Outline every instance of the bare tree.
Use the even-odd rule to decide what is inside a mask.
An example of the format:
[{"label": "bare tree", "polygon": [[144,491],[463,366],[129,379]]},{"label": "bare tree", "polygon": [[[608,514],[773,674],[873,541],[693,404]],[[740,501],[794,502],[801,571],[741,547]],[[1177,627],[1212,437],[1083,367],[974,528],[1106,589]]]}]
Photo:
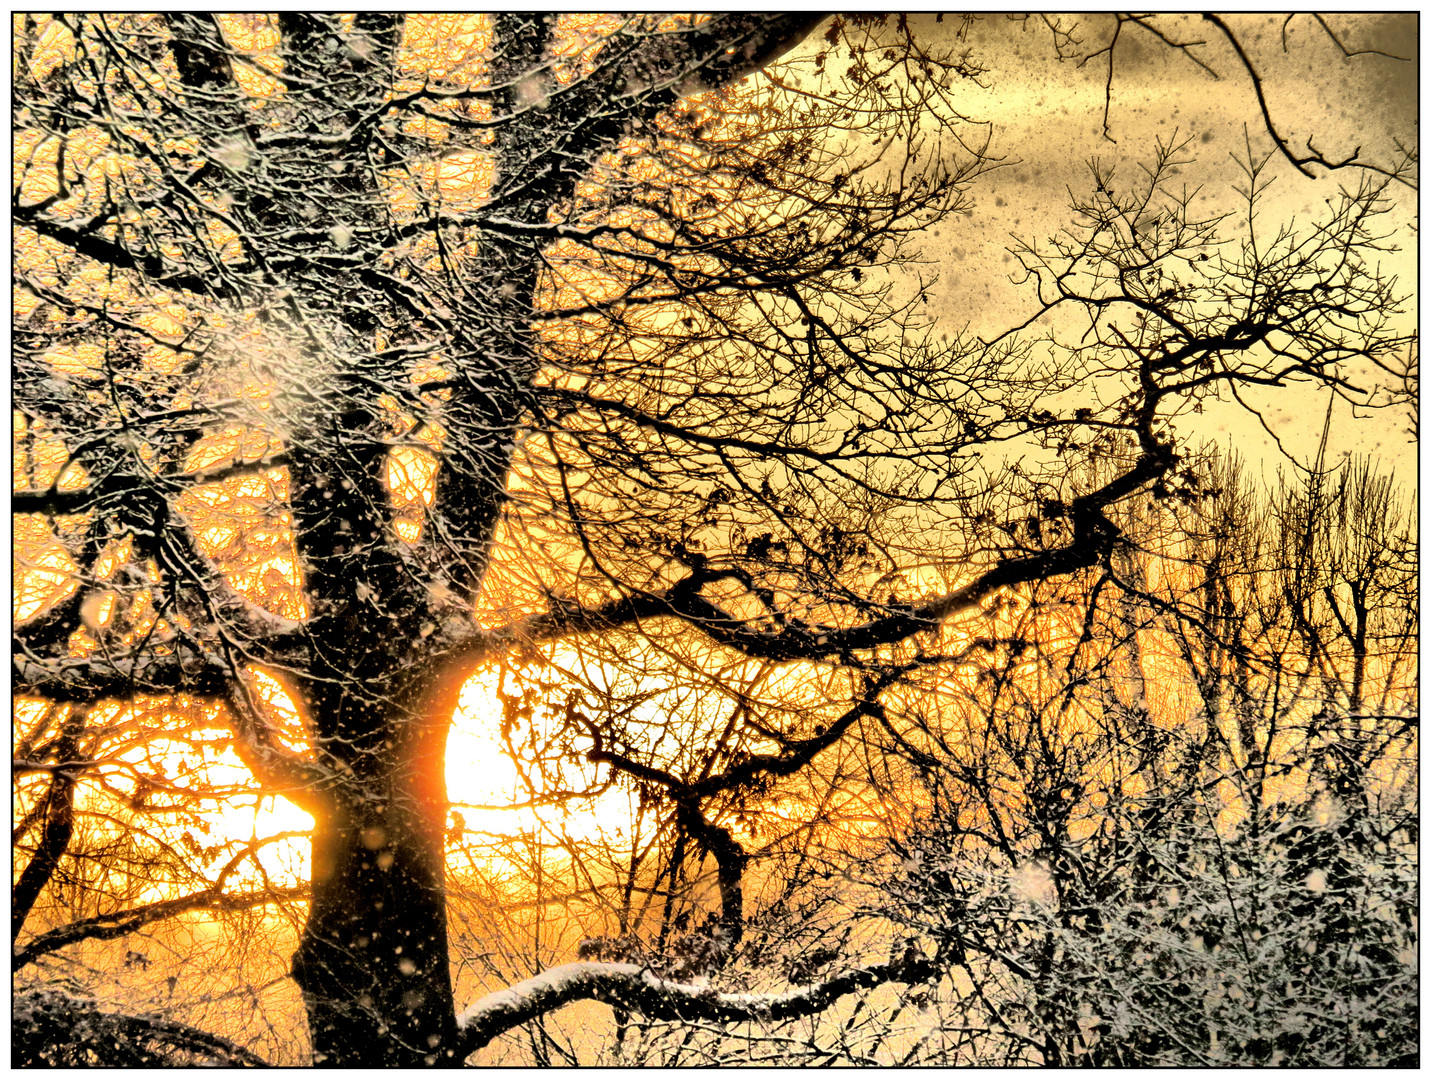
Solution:
[{"label": "bare tree", "polygon": [[[1231,461],[1207,460],[1208,491],[1182,509],[1177,523],[1130,503],[1124,542],[1095,582],[1033,589],[1007,618],[1008,650],[1023,642],[1026,662],[936,682],[888,717],[886,741],[914,778],[904,830],[892,824],[894,863],[877,909],[930,936],[949,967],[968,976],[941,990],[944,1030],[971,1061],[993,1064],[1220,1065],[1262,1063],[1406,1064],[1416,1057],[1414,987],[1416,839],[1414,768],[1416,686],[1406,670],[1415,650],[1416,621],[1405,591],[1415,578],[1399,554],[1414,535],[1410,515],[1362,461],[1260,493]],[[1353,603],[1364,618],[1309,617],[1309,609]],[[1373,710],[1347,693],[1356,684],[1372,692]]]},{"label": "bare tree", "polygon": [[[95,774],[80,745],[102,709],[141,699],[209,708],[263,791],[289,799],[314,818],[306,919],[293,963],[317,1063],[354,1066],[456,1063],[501,1033],[580,997],[676,1022],[783,1021],[817,1013],[851,990],[937,977],[935,960],[912,948],[776,996],[720,993],[679,981],[690,973],[606,957],[549,970],[459,1012],[449,972],[444,745],[463,685],[481,663],[566,640],[601,643],[616,663],[630,641],[648,641],[718,673],[727,659],[839,666],[847,698],[821,720],[738,709],[729,730],[685,762],[659,761],[612,712],[569,718],[592,762],[652,791],[672,832],[666,873],[709,858],[717,883],[709,969],[745,936],[744,851],[729,829],[733,803],[771,780],[795,775],[883,712],[882,695],[912,670],[998,647],[923,645],[953,616],[982,617],[1010,589],[1104,565],[1118,544],[1115,508],[1142,492],[1174,497],[1194,483],[1175,419],[1208,397],[1302,382],[1374,403],[1357,379],[1392,366],[1409,347],[1390,319],[1400,300],[1373,262],[1385,192],[1375,179],[1340,193],[1323,223],[1263,236],[1254,215],[1267,164],[1248,152],[1243,224],[1201,219],[1168,182],[1185,149],[1170,142],[1131,189],[1098,172],[1068,235],[1019,253],[1050,329],[1083,320],[1072,346],[1018,337],[940,342],[918,304],[927,277],[899,277],[923,230],[966,210],[965,189],[989,166],[986,131],[960,114],[950,86],[981,73],[963,54],[926,49],[906,24],[861,20],[828,33],[857,59],[838,91],[736,83],[801,40],[819,21],[805,16],[553,18],[509,14],[466,26],[450,67],[418,54],[416,19],[287,15],[29,17],[17,39],[15,406],[23,461],[47,463],[19,479],[13,508],[33,536],[21,577],[34,598],[15,628],[14,688],[43,705],[45,749],[20,755],[32,783],[14,932],[22,956],[122,932],[168,909],[108,908],[26,939],[23,924],[72,842],[75,779]],[[194,904],[237,904],[221,872]],[[1040,471],[999,460],[1009,445],[1039,454]],[[1106,466],[1094,482],[1071,465],[1092,456]],[[209,1052],[175,1028],[170,1045]]]}]

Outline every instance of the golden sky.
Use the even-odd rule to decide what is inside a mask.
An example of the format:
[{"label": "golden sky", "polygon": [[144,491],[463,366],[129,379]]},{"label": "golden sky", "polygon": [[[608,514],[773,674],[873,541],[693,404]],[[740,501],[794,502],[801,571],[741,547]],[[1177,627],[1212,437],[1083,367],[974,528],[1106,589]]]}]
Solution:
[{"label": "golden sky", "polygon": [[[1158,26],[1178,41],[1207,40],[1199,55],[1218,73],[1217,79],[1140,28],[1125,25],[1117,47],[1107,136],[1103,129],[1108,66],[1106,54],[1083,63],[1055,58],[1049,27],[1037,17],[1021,24],[998,14],[985,14],[969,24],[925,14],[909,17],[916,38],[930,47],[968,48],[987,73],[979,82],[956,83],[956,99],[969,118],[993,123],[992,152],[1008,164],[974,183],[972,215],[943,226],[925,240],[924,251],[941,272],[929,309],[942,325],[988,335],[1020,321],[1033,312],[1033,292],[1009,282],[1016,264],[1004,249],[1014,235],[1028,240],[1050,237],[1069,221],[1067,192],[1091,190],[1087,164],[1093,158],[1118,165],[1118,176],[1128,182],[1160,138],[1192,138],[1198,161],[1184,170],[1189,187],[1204,186],[1204,207],[1234,209],[1239,200],[1228,188],[1237,173],[1232,155],[1243,150],[1245,124],[1256,146],[1270,150],[1251,81],[1217,31],[1197,18],[1159,20]],[[1378,49],[1413,59],[1404,63],[1370,55],[1347,60],[1311,17],[1299,16],[1286,25],[1287,53],[1281,51],[1284,16],[1232,15],[1227,20],[1262,69],[1269,106],[1283,133],[1299,141],[1309,135],[1328,158],[1340,159],[1361,146],[1365,158],[1385,163],[1394,155],[1393,137],[1417,139],[1417,14],[1328,16],[1328,22],[1349,49]],[[1415,476],[1416,449],[1404,431],[1405,420],[1383,412],[1359,423],[1342,407],[1335,416],[1330,456],[1370,452],[1409,483]],[[1308,221],[1340,185],[1358,182],[1353,170],[1313,181],[1281,162],[1265,212],[1269,227],[1290,217]],[[1312,394],[1280,393],[1267,412],[1288,448],[1310,460],[1322,430],[1326,399]],[[1209,410],[1193,431],[1255,458],[1275,454],[1271,442],[1238,406]],[[1401,279],[1403,293],[1414,293],[1416,282],[1415,191],[1396,186],[1401,251],[1383,264]],[[1084,40],[1084,53],[1098,51],[1110,36],[1111,17],[1087,14],[1054,17]],[[817,33],[799,51],[811,55],[825,44]],[[1414,299],[1405,325],[1414,327]]]},{"label": "golden sky", "polygon": [[[1204,185],[1211,207],[1235,206],[1227,187],[1237,172],[1230,156],[1242,147],[1244,126],[1265,143],[1251,83],[1226,46],[1199,54],[1222,76],[1219,80],[1137,28],[1126,28],[1115,55],[1114,83],[1105,132],[1106,56],[1083,64],[1054,57],[1049,27],[1036,19],[1020,25],[996,14],[969,23],[912,16],[915,38],[927,47],[970,48],[987,73],[981,81],[957,84],[957,101],[967,116],[993,124],[992,151],[1008,164],[973,184],[974,213],[933,230],[922,247],[942,275],[930,309],[939,326],[988,334],[1020,321],[1032,311],[1033,293],[1008,280],[1014,265],[1004,249],[1014,235],[1030,239],[1051,235],[1068,221],[1067,188],[1086,189],[1090,158],[1116,163],[1125,178],[1172,131],[1192,140],[1200,159],[1186,170],[1189,186]],[[1281,18],[1237,15],[1231,21],[1265,71],[1273,115],[1292,136],[1315,135],[1319,147],[1335,158],[1361,144],[1369,157],[1386,159],[1394,132],[1414,133],[1417,65],[1373,57],[1346,60],[1316,23],[1304,16],[1287,25],[1288,53],[1281,53]],[[1333,455],[1350,450],[1375,453],[1409,480],[1415,451],[1387,413],[1357,421],[1344,409],[1337,417]],[[454,756],[453,796],[460,801],[485,802],[502,798],[496,776],[474,784],[466,765],[500,749],[478,730],[496,726],[473,705],[457,723],[468,745]],[[1378,48],[1414,57],[1416,16],[1338,16],[1331,21],[1351,47]],[[1292,449],[1309,460],[1321,431],[1326,400],[1308,394],[1278,392],[1269,414]],[[1316,213],[1339,179],[1306,180],[1284,164],[1266,214],[1271,222]],[[1272,462],[1268,439],[1234,406],[1205,414],[1196,433]],[[1406,250],[1387,261],[1412,289],[1415,279],[1414,236],[1403,232]],[[1079,16],[1086,51],[1095,50],[1110,24],[1105,17]],[[290,567],[266,553],[249,574],[277,573],[291,581]],[[1191,21],[1171,28],[1183,39],[1215,36],[1212,28]],[[452,27],[446,27],[454,58],[472,51]],[[1403,225],[1415,211],[1411,191],[1399,192]],[[792,58],[808,57],[825,45],[818,32]],[[437,42],[417,35],[409,47],[435,47]],[[430,463],[410,452],[409,467]],[[253,828],[251,808],[240,826]]]}]

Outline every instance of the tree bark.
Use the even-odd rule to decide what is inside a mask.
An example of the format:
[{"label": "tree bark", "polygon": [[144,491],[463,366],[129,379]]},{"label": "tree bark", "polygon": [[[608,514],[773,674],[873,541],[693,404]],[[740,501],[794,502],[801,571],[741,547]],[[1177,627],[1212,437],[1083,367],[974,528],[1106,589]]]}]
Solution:
[{"label": "tree bark", "polygon": [[[287,445],[293,536],[310,610],[286,670],[305,709],[322,780],[308,796],[314,815],[311,907],[292,969],[307,1009],[315,1064],[328,1067],[458,1065],[462,1059],[448,963],[445,897],[445,739],[470,664],[443,650],[446,629],[415,639],[415,629],[467,613],[481,589],[520,421],[538,362],[532,319],[542,258],[539,241],[487,245],[466,285],[470,310],[450,334],[462,361],[436,417],[446,438],[434,496],[443,513],[413,553],[395,537],[386,478],[389,419],[372,398],[370,374],[353,359],[369,356],[384,312],[394,307],[387,275],[353,274],[317,259],[287,281],[305,311],[327,319],[325,333],[351,347],[327,358],[318,335],[299,347],[323,383],[323,407],[293,429]],[[522,103],[522,81],[549,61],[550,26],[544,17],[497,16],[492,87],[498,113],[510,118],[497,143],[504,178],[487,211],[537,225],[569,197],[597,154],[623,134],[636,111],[647,118],[676,100],[691,76],[715,86],[754,70],[793,45],[819,21],[818,16],[721,16],[683,35],[643,34],[620,42],[630,59],[535,111]],[[286,104],[295,113],[282,138],[265,135],[265,180],[247,197],[245,212],[263,233],[308,228],[321,237],[328,222],[377,236],[383,229],[372,144],[402,29],[397,16],[359,16],[352,31],[366,42],[358,51],[331,48],[353,35],[331,16],[284,12],[278,19]],[[247,124],[223,35],[212,18],[175,18],[174,55],[183,87],[215,133]],[[345,139],[322,173],[309,169],[311,140]]]},{"label": "tree bark", "polygon": [[444,771],[446,734],[463,680],[454,673],[420,696],[421,712],[396,704],[383,725],[393,742],[382,768],[358,784],[344,785],[315,823],[312,864],[312,906],[292,968],[307,1008],[314,1063],[326,1067],[372,1067],[459,1066],[461,1062],[449,965],[446,909],[444,829],[447,805]]},{"label": "tree bark", "polygon": [[[29,914],[42,891],[53,875],[59,860],[68,847],[74,828],[74,805],[76,777],[83,767],[78,765],[70,769],[57,768],[52,775],[49,786],[43,798],[43,827],[37,850],[15,884],[12,895],[12,943],[18,937]],[[79,740],[84,724],[84,711],[77,708],[71,710],[63,724],[61,735],[55,745],[56,760],[62,764],[76,758]]]}]

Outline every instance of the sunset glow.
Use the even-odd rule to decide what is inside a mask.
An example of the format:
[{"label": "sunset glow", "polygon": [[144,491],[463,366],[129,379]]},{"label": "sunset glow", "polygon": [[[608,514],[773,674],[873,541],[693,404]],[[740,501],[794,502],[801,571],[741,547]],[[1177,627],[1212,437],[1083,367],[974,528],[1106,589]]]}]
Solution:
[{"label": "sunset glow", "polygon": [[1366,1068],[1419,1066],[1418,18],[1417,13],[956,15],[190,12],[12,13],[12,1065],[17,1068],[842,1067]]}]

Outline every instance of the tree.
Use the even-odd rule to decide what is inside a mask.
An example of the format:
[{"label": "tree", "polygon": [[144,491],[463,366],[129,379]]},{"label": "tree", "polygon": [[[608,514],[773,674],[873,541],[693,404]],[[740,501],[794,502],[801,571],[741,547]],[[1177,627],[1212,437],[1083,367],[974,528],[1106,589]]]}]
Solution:
[{"label": "tree", "polygon": [[[302,991],[315,1061],[336,1066],[457,1062],[496,1034],[579,996],[669,1020],[802,1017],[852,989],[936,974],[925,955],[907,951],[770,1000],[715,995],[612,958],[553,972],[458,1014],[449,973],[443,749],[462,687],[481,662],[567,638],[604,643],[613,658],[640,641],[716,673],[732,654],[762,665],[835,664],[845,699],[820,722],[739,709],[730,729],[676,771],[662,766],[611,710],[589,717],[569,698],[566,721],[596,762],[651,790],[673,831],[666,871],[675,882],[685,849],[716,867],[717,910],[706,934],[717,967],[744,936],[743,851],[722,818],[759,786],[799,772],[882,712],[881,696],[912,671],[949,658],[916,643],[955,615],[976,614],[1005,590],[1104,564],[1116,546],[1112,509],[1142,491],[1175,496],[1197,484],[1175,418],[1211,395],[1304,382],[1370,402],[1351,380],[1396,363],[1409,346],[1390,318],[1400,299],[1373,263],[1386,190],[1380,179],[1341,192],[1323,224],[1260,238],[1253,222],[1267,161],[1247,151],[1245,227],[1229,242],[1169,182],[1186,148],[1170,141],[1131,189],[1099,172],[1069,241],[1019,251],[1049,325],[1077,311],[1087,332],[1072,349],[1018,339],[938,341],[918,305],[925,280],[896,277],[922,232],[967,209],[967,189],[989,166],[986,132],[960,114],[952,87],[981,73],[960,51],[927,48],[905,20],[831,26],[852,59],[838,93],[734,86],[814,29],[809,16],[587,20],[501,15],[473,28],[450,69],[418,53],[415,19],[286,15],[26,19],[17,43],[17,463],[29,602],[15,632],[14,688],[40,711],[24,754],[29,859],[17,885],[16,945],[88,940],[198,906],[237,903],[223,876],[163,909],[109,909],[22,941],[25,920],[72,845],[76,785],[105,772],[98,748],[134,734],[113,703],[143,702],[176,731],[186,709],[217,725],[263,792],[288,798],[314,818],[311,884],[292,976]],[[1043,454],[1042,475],[995,459],[1004,444]],[[960,569],[936,588],[916,573],[924,562]],[[1088,484],[1071,465],[1092,455],[1111,468]]]},{"label": "tree", "polygon": [[[982,1063],[1106,1064],[1110,1066],[1415,1062],[1415,788],[1400,778],[1415,759],[1416,686],[1406,675],[1417,627],[1406,591],[1415,577],[1401,556],[1415,536],[1410,513],[1363,461],[1259,493],[1234,461],[1213,459],[1214,492],[1188,505],[1174,528],[1154,531],[1150,513],[1129,513],[1128,540],[1094,584],[1034,591],[1010,620],[1012,634],[1034,641],[1029,663],[913,697],[902,715],[891,714],[886,741],[919,777],[904,828],[892,823],[894,866],[877,909],[930,937],[949,964],[967,971],[969,990],[950,995],[945,1029],[981,1033],[966,1044]],[[1309,617],[1311,607],[1345,605],[1352,596],[1362,618]],[[1369,699],[1347,695],[1347,685],[1375,682]]]}]

